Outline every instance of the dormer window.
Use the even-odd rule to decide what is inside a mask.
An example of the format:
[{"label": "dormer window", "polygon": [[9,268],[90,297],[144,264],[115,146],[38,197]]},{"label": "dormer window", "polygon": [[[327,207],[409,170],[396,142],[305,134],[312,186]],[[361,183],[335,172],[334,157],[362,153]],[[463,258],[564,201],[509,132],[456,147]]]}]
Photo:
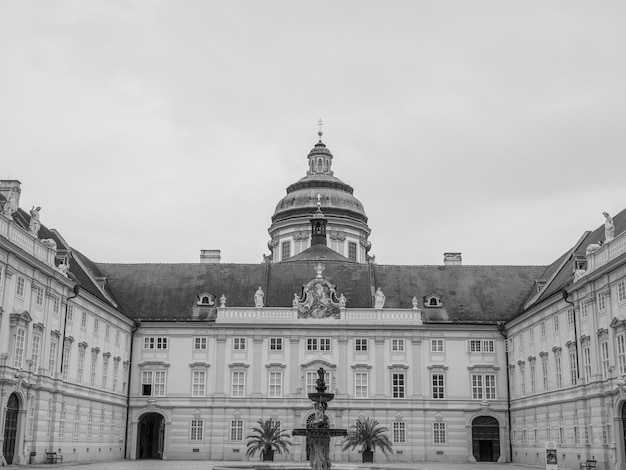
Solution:
[{"label": "dormer window", "polygon": [[206,293],[202,293],[197,296],[197,305],[202,306],[213,306],[215,303],[215,295],[208,293],[204,292]]},{"label": "dormer window", "polygon": [[433,293],[424,297],[424,306],[428,308],[429,307],[442,307],[442,297],[434,293]]}]

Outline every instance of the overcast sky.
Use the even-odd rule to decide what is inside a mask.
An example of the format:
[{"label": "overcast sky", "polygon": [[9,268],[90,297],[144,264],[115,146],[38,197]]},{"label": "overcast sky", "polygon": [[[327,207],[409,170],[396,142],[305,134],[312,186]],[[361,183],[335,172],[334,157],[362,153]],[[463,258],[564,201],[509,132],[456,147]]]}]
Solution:
[{"label": "overcast sky", "polygon": [[22,181],[22,208],[41,205],[41,222],[60,231],[72,246],[98,262],[197,262],[200,249],[222,249],[222,262],[259,263],[267,250],[269,220],[286,187],[306,174],[308,153],[317,140],[317,120],[325,121],[323,140],[334,155],[335,176],[352,185],[370,220],[372,251],[379,264],[442,264],[444,251],[462,251],[465,264],[548,264],[574,244],[583,232],[603,224],[602,211],[614,214],[626,207],[626,3],[622,1],[306,1],[60,1],[1,0],[0,9],[0,178]]}]

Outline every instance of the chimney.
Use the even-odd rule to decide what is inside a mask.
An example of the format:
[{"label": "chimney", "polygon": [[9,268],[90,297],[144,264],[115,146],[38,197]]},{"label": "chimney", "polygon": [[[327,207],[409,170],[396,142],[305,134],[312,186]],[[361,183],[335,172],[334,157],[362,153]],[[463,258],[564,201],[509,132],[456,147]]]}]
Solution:
[{"label": "chimney", "polygon": [[447,266],[458,266],[462,265],[462,253],[458,253],[448,252],[449,253],[444,253],[444,265]]},{"label": "chimney", "polygon": [[21,191],[20,185],[21,185],[20,181],[16,180],[0,180],[0,192],[7,202],[4,204],[12,204],[13,211],[18,211]]},{"label": "chimney", "polygon": [[221,250],[201,250],[200,255],[200,263],[209,264],[219,264],[221,260]]}]

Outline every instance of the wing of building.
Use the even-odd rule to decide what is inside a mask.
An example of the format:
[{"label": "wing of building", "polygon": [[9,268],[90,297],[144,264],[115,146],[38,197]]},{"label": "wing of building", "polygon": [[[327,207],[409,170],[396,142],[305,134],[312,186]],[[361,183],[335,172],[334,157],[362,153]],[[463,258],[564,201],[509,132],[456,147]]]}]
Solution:
[{"label": "wing of building", "polygon": [[[260,264],[222,264],[217,250],[202,250],[199,264],[131,264],[95,263],[69,245],[59,234],[39,224],[38,210],[31,214],[19,209],[19,182],[2,181],[0,225],[2,318],[0,336],[2,404],[4,429],[3,455],[11,457],[41,462],[51,450],[67,460],[131,458],[246,460],[246,438],[259,419],[280,422],[281,429],[305,428],[314,421],[316,412],[306,394],[314,391],[320,366],[326,371],[326,381],[335,397],[325,414],[333,427],[347,428],[363,417],[372,417],[388,429],[394,453],[376,456],[377,461],[521,461],[520,451],[528,455],[544,452],[538,436],[530,446],[528,416],[545,405],[536,401],[537,381],[532,392],[520,394],[520,378],[509,401],[508,371],[516,375],[519,361],[530,363],[529,355],[555,354],[552,343],[523,343],[527,354],[506,350],[536,320],[578,301],[579,289],[597,289],[595,276],[624,261],[611,247],[622,246],[623,214],[614,218],[615,239],[585,255],[586,245],[603,239],[603,228],[589,234],[551,266],[464,266],[460,253],[446,253],[440,266],[378,264],[371,253],[369,220],[352,187],[333,175],[332,154],[320,138],[307,157],[305,176],[290,186],[270,217],[268,254]],[[279,460],[302,461],[308,459],[306,437],[293,437],[289,454],[275,455]],[[341,451],[341,439],[333,440],[330,451],[333,461],[359,461],[358,452]],[[606,378],[594,377],[615,395],[617,371],[612,369]],[[559,391],[576,397],[580,386],[569,386],[563,378]],[[581,329],[572,341],[584,333],[590,345],[600,330]],[[54,352],[56,362],[43,369],[39,363]],[[38,305],[38,286],[44,290],[45,303]],[[554,394],[555,409],[568,409]],[[621,298],[617,276],[613,300]],[[609,455],[608,443],[596,448]],[[58,352],[64,342],[67,356]],[[619,356],[609,358],[614,368]]]}]

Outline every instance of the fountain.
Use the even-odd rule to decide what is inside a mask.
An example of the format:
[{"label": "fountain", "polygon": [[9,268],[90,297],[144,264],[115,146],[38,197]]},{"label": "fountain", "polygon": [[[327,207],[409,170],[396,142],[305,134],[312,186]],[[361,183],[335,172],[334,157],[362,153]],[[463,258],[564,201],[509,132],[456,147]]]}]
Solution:
[{"label": "fountain", "polygon": [[310,454],[310,466],[312,470],[330,470],[331,466],[329,451],[331,437],[343,436],[347,435],[347,429],[330,428],[328,418],[325,413],[329,402],[334,398],[334,394],[325,392],[327,388],[324,380],[325,370],[321,367],[317,370],[318,378],[316,384],[316,392],[308,394],[309,399],[314,402],[314,407],[316,411],[315,421],[311,427],[294,429],[292,433],[293,436],[306,436]]}]

